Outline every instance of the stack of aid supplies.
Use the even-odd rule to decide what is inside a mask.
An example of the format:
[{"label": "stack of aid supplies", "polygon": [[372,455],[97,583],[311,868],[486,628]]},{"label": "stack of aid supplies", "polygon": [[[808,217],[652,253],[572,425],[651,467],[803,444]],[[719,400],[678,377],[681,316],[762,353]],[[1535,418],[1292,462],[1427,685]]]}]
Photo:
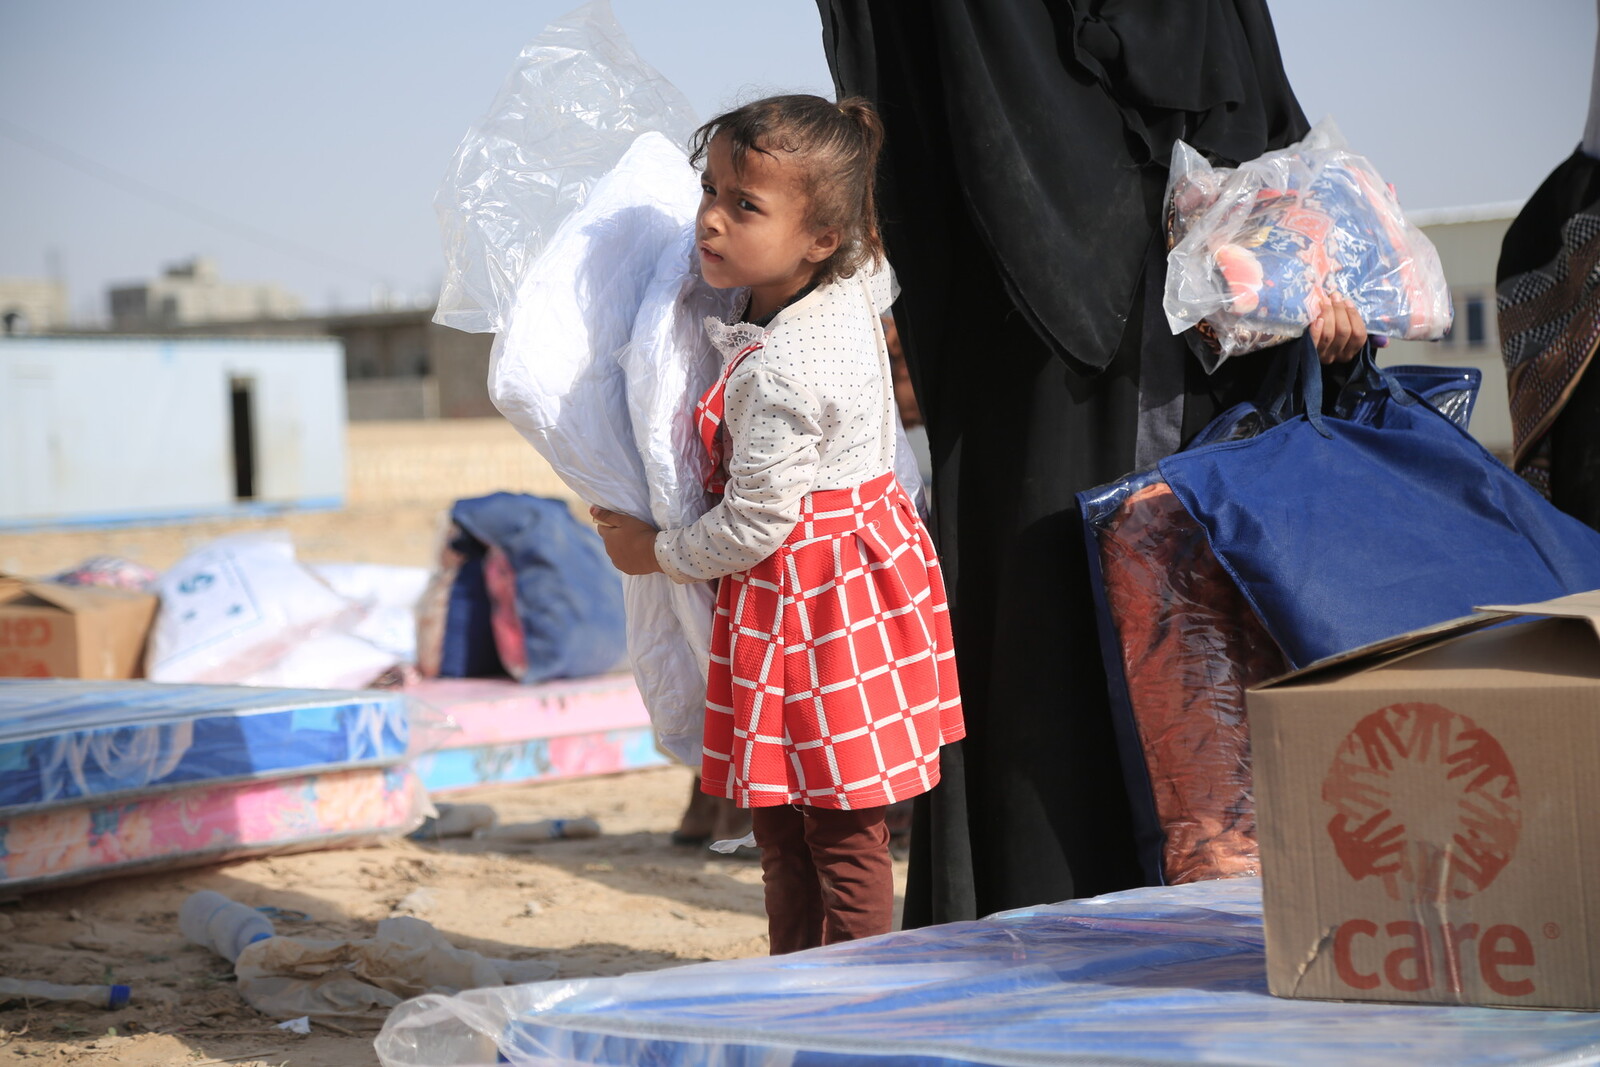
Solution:
[{"label": "stack of aid supplies", "polygon": [[122,873],[188,866],[243,855],[342,846],[409,832],[421,823],[426,794],[405,759],[409,733],[409,700],[400,694],[56,679],[0,681],[0,891],[19,892]]}]

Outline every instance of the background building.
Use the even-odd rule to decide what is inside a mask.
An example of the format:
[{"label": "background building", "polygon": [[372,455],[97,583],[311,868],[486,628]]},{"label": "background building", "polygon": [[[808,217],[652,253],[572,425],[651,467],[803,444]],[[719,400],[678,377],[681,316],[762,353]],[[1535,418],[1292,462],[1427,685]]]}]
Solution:
[{"label": "background building", "polygon": [[334,338],[344,345],[348,417],[353,421],[442,418],[499,418],[486,389],[493,333],[471,334],[432,323],[433,306],[407,309],[340,313],[319,316],[189,324],[155,332],[169,336]]},{"label": "background building", "polygon": [[135,522],[291,508],[338,508],[345,498],[345,403],[341,347],[333,340],[173,339],[0,336],[0,528],[53,524]]},{"label": "background building", "polygon": [[160,279],[111,289],[109,295],[113,332],[162,330],[191,324],[283,318],[300,314],[300,299],[273,284],[221,282],[214,264],[202,256],[167,268]]},{"label": "background building", "polygon": [[1470,429],[1479,442],[1503,459],[1510,454],[1512,439],[1505,374],[1501,356],[1495,298],[1495,273],[1503,237],[1522,204],[1515,202],[1468,207],[1410,212],[1407,217],[1435,243],[1455,305],[1453,329],[1444,340],[1435,342],[1393,342],[1381,354],[1385,366],[1413,363],[1477,368],[1482,374],[1482,384]]},{"label": "background building", "polygon": [[[65,292],[59,293],[62,314],[38,325],[42,312],[26,312],[32,332],[59,332],[82,336],[299,338],[336,339],[344,344],[347,415],[353,421],[499,417],[486,392],[492,334],[469,334],[432,323],[433,306],[300,315],[300,300],[275,286],[221,282],[214,264],[201,256],[168,269],[159,280],[114,288],[109,294],[112,316],[110,330],[69,330],[65,319]],[[4,289],[0,289],[0,308],[4,307]]]},{"label": "background building", "polygon": [[0,335],[21,335],[47,332],[66,328],[69,324],[69,309],[66,286],[60,281],[42,279],[0,278]]}]

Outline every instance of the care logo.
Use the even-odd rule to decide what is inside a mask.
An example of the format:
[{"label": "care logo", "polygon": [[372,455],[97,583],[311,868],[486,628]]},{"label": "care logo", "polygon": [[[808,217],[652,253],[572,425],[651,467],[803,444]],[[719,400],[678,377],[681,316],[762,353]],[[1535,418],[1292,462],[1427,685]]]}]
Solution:
[{"label": "care logo", "polygon": [[1520,792],[1514,768],[1498,741],[1469,718],[1432,703],[1405,703],[1389,706],[1364,717],[1341,743],[1322,788],[1322,800],[1336,811],[1327,828],[1340,860],[1352,879],[1379,878],[1393,900],[1445,902],[1468,897],[1490,885],[1514,855],[1522,824]]}]

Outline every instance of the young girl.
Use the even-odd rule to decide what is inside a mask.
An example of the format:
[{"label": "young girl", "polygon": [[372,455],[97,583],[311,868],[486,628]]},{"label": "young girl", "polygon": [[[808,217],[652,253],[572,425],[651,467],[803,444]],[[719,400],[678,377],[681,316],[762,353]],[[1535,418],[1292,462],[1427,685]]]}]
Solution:
[{"label": "young girl", "polygon": [[704,171],[696,250],[704,279],[713,287],[749,290],[741,322],[706,324],[725,361],[721,375],[694,413],[709,456],[708,486],[722,501],[689,527],[659,532],[636,518],[591,508],[612,560],[625,574],[664,572],[678,582],[720,581],[711,650],[701,788],[750,808],[762,861],[772,954],[888,932],[892,926],[893,890],[885,813],[888,805],[931,789],[939,780],[939,747],[964,735],[943,582],[930,539],[891,470],[895,444],[891,372],[880,317],[893,298],[877,226],[873,182],[883,129],[866,101],[786,95],[758,101],[714,119],[695,133],[691,160]]}]

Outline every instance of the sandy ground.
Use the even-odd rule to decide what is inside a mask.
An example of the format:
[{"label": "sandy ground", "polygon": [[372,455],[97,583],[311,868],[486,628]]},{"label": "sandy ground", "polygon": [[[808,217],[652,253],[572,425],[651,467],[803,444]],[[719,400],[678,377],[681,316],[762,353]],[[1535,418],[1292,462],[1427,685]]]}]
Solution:
[{"label": "sandy ground", "polygon": [[[0,1063],[85,1067],[195,1067],[224,1063],[241,1067],[369,1067],[378,1063],[370,1031],[314,1024],[308,1036],[283,1031],[240,999],[228,962],[185,940],[178,928],[177,911],[189,892],[211,888],[251,905],[305,912],[307,921],[278,921],[278,933],[333,940],[371,937],[378,921],[397,913],[418,914],[457,945],[490,957],[548,960],[568,979],[655,970],[700,961],[762,955],[767,948],[758,863],[669,842],[691,784],[688,770],[674,767],[454,795],[450,799],[492,805],[502,823],[587,815],[601,822],[602,837],[490,849],[480,842],[461,838],[428,845],[397,839],[375,847],[266,857],[40,892],[0,906],[0,974],[74,984],[118,983],[132,986],[132,1003],[115,1012],[55,1003],[14,1004],[0,1011]],[[904,891],[904,847],[896,842],[897,891]]]},{"label": "sandy ground", "polygon": [[[602,825],[602,837],[490,849],[474,840],[452,840],[430,845],[397,839],[369,848],[267,857],[55,889],[0,903],[0,975],[71,984],[130,984],[134,1001],[117,1011],[42,1003],[0,1007],[0,1064],[142,1067],[370,1067],[379,1063],[369,1033],[315,1024],[309,1036],[285,1032],[240,999],[228,961],[186,941],[178,927],[178,906],[196,889],[216,889],[250,905],[306,912],[307,921],[279,921],[277,933],[326,939],[369,938],[382,918],[416,912],[457,945],[491,957],[555,961],[560,978],[606,976],[766,953],[766,924],[758,864],[669,843],[690,793],[690,770],[658,767],[624,774],[451,795],[444,800],[491,804],[502,823],[590,815]],[[303,561],[431,566],[450,499],[497,489],[561,496],[566,492],[499,421],[446,422],[351,428],[349,506],[342,510],[192,523],[0,533],[0,571],[44,577],[105,552],[163,570],[213,538],[247,530],[284,530]],[[896,877],[904,887],[904,842],[897,840]]]},{"label": "sandy ground", "polygon": [[[690,772],[677,767],[452,795],[443,800],[490,804],[502,823],[592,815],[602,826],[602,837],[490,849],[466,838],[431,845],[396,839],[375,847],[276,856],[104,881],[0,901],[0,975],[70,984],[124,984],[132,987],[132,1003],[116,1011],[44,1003],[0,1007],[0,1064],[142,1067],[370,1067],[377,1064],[371,1033],[315,1024],[310,1035],[296,1036],[247,1006],[237,992],[230,963],[185,940],[176,922],[180,904],[193,890],[214,889],[246,903],[307,913],[308,920],[278,922],[279,934],[334,940],[371,937],[378,922],[399,911],[424,917],[458,946],[492,957],[552,960],[563,978],[615,975],[701,961],[763,955],[767,948],[758,864],[669,843],[689,795]],[[99,552],[121,555],[161,570],[214,537],[247,529],[286,529],[306,562],[431,564],[447,500],[374,503],[341,511],[177,525],[0,534],[0,570],[33,575],[52,574]],[[898,887],[904,888],[904,839],[896,841]]]}]

